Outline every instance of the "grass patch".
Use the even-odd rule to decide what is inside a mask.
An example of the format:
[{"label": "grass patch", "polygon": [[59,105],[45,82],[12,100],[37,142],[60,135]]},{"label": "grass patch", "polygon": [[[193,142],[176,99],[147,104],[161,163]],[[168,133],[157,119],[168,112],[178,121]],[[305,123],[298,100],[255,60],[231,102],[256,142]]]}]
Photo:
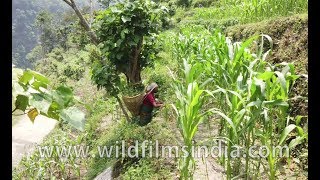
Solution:
[{"label": "grass patch", "polygon": [[[172,164],[167,162],[166,164],[162,163],[161,167],[150,164],[159,163],[166,160],[162,158],[143,158],[141,149],[139,149],[138,158],[121,157],[122,148],[121,142],[124,141],[125,143],[125,151],[130,145],[134,146],[136,141],[139,141],[138,147],[140,148],[144,140],[155,142],[157,139],[160,145],[164,145],[167,143],[167,139],[174,139],[173,135],[170,134],[168,125],[162,120],[156,121],[155,120],[148,125],[142,127],[135,124],[129,123],[122,121],[118,123],[113,125],[108,131],[100,136],[93,146],[102,146],[100,147],[106,146],[110,148],[110,146],[119,145],[119,158],[116,157],[116,152],[114,149],[111,153],[111,158],[100,158],[100,155],[98,149],[95,149],[91,152],[95,157],[89,165],[88,173],[86,178],[91,179],[95,177],[104,170],[109,167],[113,165],[117,167],[115,172],[114,173],[120,176],[129,177],[136,173],[149,172],[143,176],[148,176],[152,171],[152,177],[159,177],[168,176],[168,172],[172,172],[176,169],[172,169]],[[149,149],[146,149],[146,156],[149,152]],[[155,152],[155,149],[152,150]]]},{"label": "grass patch", "polygon": [[285,17],[290,16],[301,13],[306,13],[308,8],[308,3],[304,0],[293,1],[293,0],[288,1],[284,0],[263,0],[261,1],[219,1],[217,4],[216,2],[214,7],[204,7],[200,8],[198,7],[190,9],[178,8],[174,17],[176,21],[178,27],[192,25],[202,25],[208,28],[217,28],[223,30],[230,26],[238,24],[244,24],[262,21],[279,17]]}]

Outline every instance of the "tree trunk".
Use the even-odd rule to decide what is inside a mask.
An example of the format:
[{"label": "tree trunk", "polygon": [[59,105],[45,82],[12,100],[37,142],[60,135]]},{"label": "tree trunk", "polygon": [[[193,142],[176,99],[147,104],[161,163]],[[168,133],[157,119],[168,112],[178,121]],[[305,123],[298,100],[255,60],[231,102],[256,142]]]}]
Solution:
[{"label": "tree trunk", "polygon": [[76,14],[79,18],[80,19],[80,23],[88,33],[89,36],[94,44],[96,45],[100,42],[99,41],[96,35],[91,29],[88,23],[79,10],[76,5],[74,1],[75,0],[62,0],[65,2],[74,10]]},{"label": "tree trunk", "polygon": [[128,83],[136,84],[141,82],[141,67],[139,62],[140,56],[140,54],[142,50],[143,40],[143,36],[139,41],[137,45],[132,51],[129,61],[129,67],[127,72],[125,72],[125,73],[129,80]]}]

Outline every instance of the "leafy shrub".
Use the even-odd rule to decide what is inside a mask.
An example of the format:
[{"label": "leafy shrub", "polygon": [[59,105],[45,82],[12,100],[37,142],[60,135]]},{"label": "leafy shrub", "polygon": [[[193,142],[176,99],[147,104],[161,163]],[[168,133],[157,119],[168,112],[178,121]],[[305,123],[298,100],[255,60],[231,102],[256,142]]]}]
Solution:
[{"label": "leafy shrub", "polygon": [[83,76],[85,71],[86,64],[88,63],[89,59],[89,54],[86,50],[80,51],[75,49],[71,49],[67,51],[62,50],[64,49],[58,48],[54,48],[51,53],[48,53],[46,58],[41,61],[37,62],[36,66],[35,68],[40,72],[46,75],[52,79],[56,80],[55,84],[62,83],[66,83],[68,79],[71,80],[79,81]]},{"label": "leafy shrub", "polygon": [[192,2],[192,6],[195,8],[202,7],[209,7],[213,5],[214,5],[214,3],[218,0],[195,0]]}]

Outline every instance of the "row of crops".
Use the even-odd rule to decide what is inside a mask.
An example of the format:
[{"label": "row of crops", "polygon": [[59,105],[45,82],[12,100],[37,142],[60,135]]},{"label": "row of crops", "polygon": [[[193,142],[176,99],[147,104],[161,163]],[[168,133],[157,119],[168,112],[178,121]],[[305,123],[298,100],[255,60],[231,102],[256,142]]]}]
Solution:
[{"label": "row of crops", "polygon": [[[215,138],[226,139],[227,155],[219,157],[221,164],[225,167],[228,180],[237,176],[243,176],[247,178],[257,178],[266,173],[270,179],[275,179],[280,162],[290,160],[290,156],[284,158],[279,156],[280,151],[275,151],[274,147],[281,146],[286,146],[291,150],[301,143],[307,143],[307,130],[302,128],[300,124],[302,116],[290,117],[290,92],[299,75],[295,74],[295,67],[291,63],[270,64],[266,60],[272,51],[272,39],[267,35],[257,35],[243,42],[233,42],[218,31],[210,31],[189,27],[182,30],[178,35],[172,33],[172,55],[179,63],[179,70],[175,76],[173,75],[174,82],[173,86],[177,99],[172,106],[176,113],[179,128],[189,155],[180,159],[179,166],[182,178],[192,177],[195,167],[195,162],[191,154],[193,139],[198,129],[199,124],[206,118],[219,124],[219,131]],[[254,145],[269,147],[270,152],[266,158],[259,157],[241,156],[236,158],[230,157],[231,146],[238,146],[243,154],[248,154],[249,148]]]}]

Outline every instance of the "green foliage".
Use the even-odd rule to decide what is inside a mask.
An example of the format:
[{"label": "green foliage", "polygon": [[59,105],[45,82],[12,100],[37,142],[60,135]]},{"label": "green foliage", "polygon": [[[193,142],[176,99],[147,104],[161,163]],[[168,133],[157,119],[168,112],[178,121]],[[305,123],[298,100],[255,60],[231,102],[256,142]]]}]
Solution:
[{"label": "green foliage", "polygon": [[[128,123],[123,120],[112,125],[113,126],[108,127],[108,131],[102,132],[104,133],[100,135],[98,140],[94,142],[93,146],[105,146],[109,147],[119,145],[119,156],[117,159],[115,150],[112,151],[110,158],[100,158],[97,148],[90,152],[94,157],[89,164],[88,173],[86,178],[91,179],[95,177],[109,166],[112,164],[116,163],[120,174],[120,178],[131,177],[133,178],[134,175],[142,175],[141,173],[145,172],[144,177],[148,177],[152,175],[152,177],[166,177],[170,175],[168,173],[172,168],[168,162],[164,164],[165,159],[161,158],[149,158],[149,148],[145,148],[145,156],[146,157],[142,158],[142,148],[141,148],[143,141],[152,141],[152,152],[155,157],[156,148],[155,143],[157,139],[159,144],[159,145],[167,143],[167,139],[171,139],[176,144],[176,140],[170,132],[169,129],[169,125],[163,121],[153,121],[147,126],[142,127],[134,123]],[[125,149],[132,145],[134,146],[137,140],[139,149],[137,158],[122,157],[121,153],[122,149],[122,139],[125,143]],[[149,142],[147,145],[151,145]]]},{"label": "green foliage", "polygon": [[95,26],[96,32],[99,38],[102,42],[101,51],[102,58],[96,56],[93,60],[94,62],[92,68],[92,78],[99,88],[104,87],[110,95],[115,96],[120,92],[119,87],[121,83],[120,74],[121,73],[125,74],[127,82],[136,83],[141,82],[140,73],[144,67],[150,66],[157,55],[158,48],[155,44],[156,38],[156,34],[161,28],[162,23],[161,21],[167,13],[167,9],[163,7],[159,8],[154,2],[140,0],[132,2],[126,1],[123,3],[119,3],[103,11],[99,12],[96,17]]},{"label": "green foliage", "polygon": [[174,85],[176,90],[175,92],[178,100],[176,101],[175,105],[172,105],[177,115],[178,126],[181,134],[184,140],[184,143],[187,147],[186,151],[188,152],[188,156],[180,158],[179,165],[180,173],[182,179],[187,179],[193,177],[193,173],[195,169],[194,159],[192,155],[192,142],[193,138],[197,132],[198,126],[203,120],[202,107],[204,100],[202,94],[204,90],[200,88],[196,80],[196,72],[192,69],[197,67],[195,66],[191,67],[187,62],[184,62],[185,67],[184,67],[183,71],[185,75],[182,81],[177,80]]},{"label": "green foliage", "polygon": [[145,90],[146,85],[145,87],[145,85],[141,83],[137,84],[131,84],[125,85],[125,82],[122,82],[121,85],[122,85],[121,88],[121,93],[127,96],[133,96],[143,93]]},{"label": "green foliage", "polygon": [[17,67],[29,68],[33,65],[27,60],[26,56],[38,43],[38,39],[40,34],[37,27],[35,27],[35,23],[36,17],[40,11],[49,11],[56,14],[56,16],[59,16],[68,8],[63,1],[55,1],[57,2],[52,1],[44,3],[40,0],[13,0],[12,3],[12,49],[13,63],[17,65]]},{"label": "green foliage", "polygon": [[247,0],[240,6],[239,6],[242,10],[241,14],[244,21],[252,20],[257,21],[267,18],[273,17],[276,16],[283,16],[292,15],[297,13],[306,12],[308,8],[308,1],[306,0],[267,0],[255,1]]},{"label": "green foliage", "polygon": [[142,159],[126,168],[125,172],[121,176],[121,178],[126,179],[170,179],[170,169],[167,168],[169,167],[163,167],[162,163],[163,164],[167,162],[161,159],[156,160],[152,158],[144,158],[146,159]]},{"label": "green foliage", "polygon": [[193,2],[192,0],[192,5],[194,8],[209,7],[213,5],[214,5],[215,2],[217,2],[217,0],[194,0]]},{"label": "green foliage", "polygon": [[92,105],[92,109],[85,125],[85,132],[75,132],[68,126],[62,129],[57,127],[47,136],[39,146],[40,147],[65,147],[67,151],[59,151],[55,148],[52,149],[52,155],[50,156],[41,157],[38,147],[36,147],[35,151],[27,156],[23,157],[18,166],[13,169],[13,179],[33,178],[34,179],[49,179],[60,178],[58,179],[66,178],[64,179],[82,178],[84,175],[82,170],[88,167],[87,163],[91,161],[92,157],[88,156],[83,158],[76,156],[75,152],[71,150],[68,158],[63,157],[67,154],[69,146],[76,146],[80,148],[83,144],[84,153],[86,150],[86,146],[90,146],[89,151],[92,150],[93,145],[97,139],[102,137],[97,132],[97,131],[103,118],[113,109],[109,106],[115,103],[111,100],[103,101],[98,97],[96,102]]},{"label": "green foliage", "polygon": [[95,84],[97,84],[98,89],[106,88],[108,94],[112,96],[115,96],[119,94],[120,90],[120,82],[121,84],[119,73],[118,74],[114,65],[110,63],[108,64],[102,64],[97,61],[93,63],[91,71],[91,78]]},{"label": "green foliage", "polygon": [[160,20],[164,17],[167,9],[154,9],[157,7],[155,3],[147,1],[136,1],[134,2],[120,3],[104,11],[99,12],[96,18],[97,32],[98,37],[103,41],[102,54],[106,56],[112,63],[116,65],[118,70],[122,69],[129,66],[130,53],[134,47],[138,45],[139,41],[144,37],[142,54],[140,63],[141,67],[145,67],[152,61],[155,54],[153,48],[156,33],[161,29],[161,24]]},{"label": "green foliage", "polygon": [[61,48],[55,48],[51,52],[47,54],[45,58],[40,61],[36,63],[35,67],[38,71],[55,80],[54,84],[67,83],[67,79],[72,80],[78,81],[82,78],[83,78],[85,70],[85,66],[89,63],[89,52],[85,50],[70,49],[67,51],[65,51]]},{"label": "green foliage", "polygon": [[[253,1],[249,0],[243,1],[234,0],[228,1],[217,1],[214,7],[210,7],[208,8],[204,7],[200,8],[196,7],[187,11],[182,9],[181,14],[179,12],[175,17],[179,26],[197,25],[201,25],[209,29],[216,28],[220,29],[223,31],[228,27],[238,24],[242,24],[261,21],[267,19],[283,16],[287,16],[299,13],[303,13],[307,12],[307,0],[291,1],[281,0],[279,1],[275,0],[271,0]],[[193,2],[196,3],[197,1]]]},{"label": "green foliage", "polygon": [[[228,154],[226,157],[221,157],[221,160],[226,167],[228,179],[236,176],[241,173],[239,170],[241,166],[245,167],[245,173],[249,176],[252,172],[254,177],[259,175],[253,172],[259,172],[259,168],[261,164],[268,163],[269,178],[274,180],[280,159],[276,154],[270,153],[266,162],[261,159],[257,162],[252,158],[247,155],[244,159],[230,157],[231,145],[237,145],[243,148],[246,155],[251,144],[257,141],[263,145],[267,146],[272,153],[274,149],[272,148],[282,144],[295,127],[289,123],[290,115],[288,110],[290,107],[288,103],[290,92],[295,82],[300,76],[296,75],[293,64],[288,63],[284,63],[272,65],[265,61],[271,50],[264,51],[265,38],[272,49],[272,39],[266,35],[261,35],[261,42],[258,43],[257,52],[253,54],[249,49],[250,45],[257,40],[258,36],[254,36],[242,43],[232,43],[230,39],[225,37],[218,31],[211,33],[205,30],[199,31],[195,35],[193,27],[183,29],[182,33],[175,37],[173,52],[175,58],[182,64],[184,64],[184,71],[179,73],[177,81],[174,86],[179,86],[183,81],[178,79],[182,77],[187,80],[196,80],[199,84],[203,84],[201,88],[209,89],[212,94],[209,105],[202,111],[208,111],[220,117],[220,124],[219,136],[227,138]],[[201,101],[188,106],[184,104],[193,99],[187,94],[181,94],[187,89],[191,94],[193,88],[178,88],[176,111],[178,115],[178,122],[181,118],[193,115],[197,115],[197,113],[185,110],[198,107],[195,105],[201,105]],[[290,149],[301,143],[306,142],[306,134],[299,125],[296,129],[298,133],[294,139],[286,142]],[[186,126],[180,126],[180,130],[184,133],[184,136],[189,137],[187,131],[191,129]],[[198,123],[198,117],[184,122]],[[183,176],[187,176],[186,170],[182,169]],[[214,109],[210,104],[214,104]]]},{"label": "green foliage", "polygon": [[74,107],[76,100],[71,89],[62,85],[57,88],[49,91],[49,81],[46,77],[39,73],[31,70],[24,71],[17,68],[13,68],[12,85],[13,90],[12,93],[12,104],[13,112],[18,109],[24,111],[28,110],[28,115],[31,121],[34,121],[36,116],[39,114],[45,115],[46,116],[60,121],[64,121],[70,123],[74,127],[79,130],[83,130],[85,119],[85,114],[81,111]]},{"label": "green foliage", "polygon": [[44,53],[44,49],[43,51],[42,46],[38,45],[37,46],[33,48],[31,52],[27,54],[26,59],[30,61],[32,63],[34,63],[39,60],[43,59],[45,54]]},{"label": "green foliage", "polygon": [[[28,178],[29,179],[49,179],[53,178],[64,179],[69,179],[72,177],[81,177],[79,165],[82,159],[75,156],[73,152],[71,152],[70,155],[69,157],[64,157],[68,152],[68,146],[74,146],[79,145],[78,143],[81,139],[79,138],[73,139],[69,136],[70,130],[68,131],[59,129],[55,129],[48,138],[44,139],[44,141],[41,146],[35,147],[37,149],[33,153],[27,156],[24,156],[18,166],[13,171],[13,178],[15,180]],[[58,150],[54,147],[62,148],[64,146],[66,151]],[[44,151],[47,146],[48,151],[46,152]],[[41,147],[43,150],[41,153],[39,150]],[[51,152],[50,148],[53,147]]]},{"label": "green foliage", "polygon": [[177,0],[176,3],[178,6],[182,7],[186,7],[186,8],[191,6],[192,2],[192,0]]}]

